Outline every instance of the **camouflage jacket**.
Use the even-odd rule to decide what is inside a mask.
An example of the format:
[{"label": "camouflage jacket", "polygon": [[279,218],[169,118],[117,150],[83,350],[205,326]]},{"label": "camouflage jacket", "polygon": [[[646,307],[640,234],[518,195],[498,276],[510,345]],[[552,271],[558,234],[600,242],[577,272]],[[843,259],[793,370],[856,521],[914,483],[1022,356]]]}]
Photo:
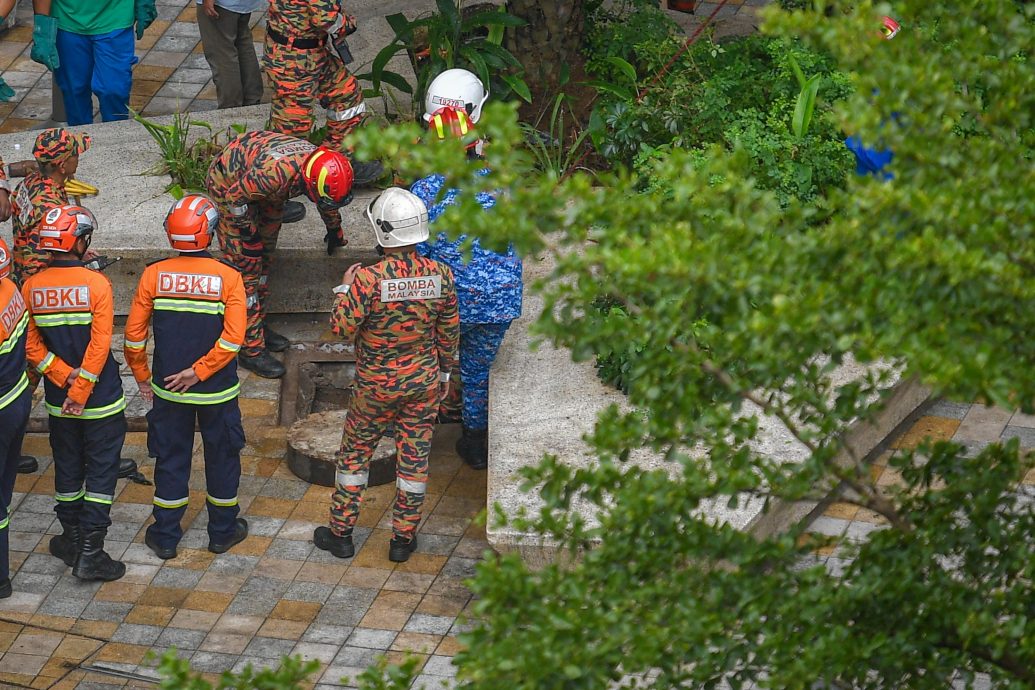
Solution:
[{"label": "camouflage jacket", "polygon": [[349,290],[337,298],[331,316],[331,325],[335,333],[347,340],[355,339],[357,352],[356,383],[365,392],[383,397],[396,397],[438,387],[439,373],[452,371],[456,367],[459,336],[459,322],[453,276],[448,266],[411,252],[388,254],[377,263],[363,268],[357,273]]},{"label": "camouflage jacket", "polygon": [[341,0],[270,0],[266,26],[283,35],[298,38],[316,38],[336,29],[345,19]]},{"label": "camouflage jacket", "polygon": [[[477,239],[473,240],[469,256],[465,256],[466,235],[461,235],[452,241],[445,232],[440,232],[432,241],[418,245],[418,251],[425,256],[448,265],[455,275],[461,322],[467,324],[508,323],[522,315],[522,261],[511,247],[504,255],[482,248]],[[429,221],[435,222],[449,206],[454,204],[460,191],[454,188],[445,189],[445,177],[436,173],[416,181],[410,190],[424,201],[429,211]],[[490,194],[479,193],[476,198],[484,209],[490,209],[496,202]]]},{"label": "camouflage jacket", "polygon": [[51,259],[50,252],[39,251],[39,227],[48,209],[70,203],[64,187],[37,172],[32,172],[19,183],[12,196],[13,211],[12,216],[13,234],[14,274],[17,282],[22,283],[30,276],[49,266]]},{"label": "camouflage jacket", "polygon": [[233,138],[210,166],[206,183],[207,190],[216,202],[232,207],[244,206],[252,201],[283,201],[304,194],[305,187],[301,172],[303,163],[316,147],[307,140],[268,131],[252,131]]}]

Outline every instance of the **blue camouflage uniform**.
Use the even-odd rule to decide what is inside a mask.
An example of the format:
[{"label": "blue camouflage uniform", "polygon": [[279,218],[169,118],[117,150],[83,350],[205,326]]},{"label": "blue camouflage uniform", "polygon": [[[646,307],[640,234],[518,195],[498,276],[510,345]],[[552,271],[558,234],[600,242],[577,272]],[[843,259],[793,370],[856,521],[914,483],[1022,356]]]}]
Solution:
[{"label": "blue camouflage uniform", "polygon": [[[460,376],[463,387],[463,427],[474,430],[485,430],[488,426],[488,392],[489,372],[504,336],[512,321],[520,316],[522,300],[522,263],[512,247],[504,254],[483,249],[476,238],[473,242],[469,261],[465,261],[465,234],[452,241],[441,231],[434,240],[418,245],[418,251],[423,255],[448,265],[454,273],[461,322],[459,360]],[[429,221],[433,222],[451,205],[455,203],[460,190],[453,188],[445,189],[445,176],[434,173],[412,184],[411,191],[423,200],[429,211]],[[495,197],[486,193],[479,193],[476,198],[485,210],[495,205]]]},{"label": "blue camouflage uniform", "polygon": [[867,147],[858,137],[853,136],[846,138],[845,145],[854,154],[856,161],[856,174],[862,176],[871,175],[885,181],[893,179],[893,174],[884,170],[893,158],[893,152],[889,150],[881,150]]}]

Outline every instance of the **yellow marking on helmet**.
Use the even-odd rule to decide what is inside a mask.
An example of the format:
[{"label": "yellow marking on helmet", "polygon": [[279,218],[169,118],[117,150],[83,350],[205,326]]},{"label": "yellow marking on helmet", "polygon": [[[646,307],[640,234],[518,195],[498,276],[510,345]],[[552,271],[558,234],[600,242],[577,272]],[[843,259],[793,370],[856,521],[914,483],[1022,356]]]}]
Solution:
[{"label": "yellow marking on helmet", "polygon": [[433,122],[435,126],[438,138],[443,140],[445,137],[444,130],[444,126],[443,119],[441,115],[434,115]]},{"label": "yellow marking on helmet", "polygon": [[458,111],[458,120],[460,125],[461,135],[466,136],[469,131],[469,125],[467,115],[462,111]]},{"label": "yellow marking on helmet", "polygon": [[326,192],[326,182],[328,175],[328,170],[325,168],[320,171],[317,183],[317,190],[319,195],[330,199],[330,194]]},{"label": "yellow marking on helmet", "polygon": [[312,174],[313,167],[316,161],[327,152],[319,148],[313,155],[311,155],[306,165],[305,173],[307,177],[310,177]]}]

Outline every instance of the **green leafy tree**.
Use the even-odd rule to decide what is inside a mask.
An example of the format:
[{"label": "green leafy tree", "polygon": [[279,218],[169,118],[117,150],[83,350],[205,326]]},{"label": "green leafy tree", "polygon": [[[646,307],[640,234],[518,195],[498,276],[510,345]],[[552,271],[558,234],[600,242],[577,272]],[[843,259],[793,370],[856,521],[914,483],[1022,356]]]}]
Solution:
[{"label": "green leafy tree", "polygon": [[[547,300],[537,329],[580,360],[624,346],[640,351],[625,379],[636,413],[605,409],[588,441],[600,462],[578,471],[549,456],[525,475],[546,502],[540,514],[507,518],[558,543],[572,558],[533,572],[512,554],[483,563],[473,583],[478,621],[458,659],[461,681],[470,688],[603,688],[632,676],[645,687],[777,687],[945,688],[987,673],[996,688],[1035,687],[1035,516],[1032,497],[1016,488],[1034,462],[1013,443],[991,445],[975,454],[945,442],[893,452],[886,462],[903,477],[901,486],[886,488],[872,481],[873,459],[854,455],[841,436],[850,423],[878,412],[893,367],[944,395],[1034,410],[1035,322],[1035,165],[1035,77],[1028,52],[1035,43],[1034,6],[1005,0],[901,1],[894,9],[905,30],[893,41],[882,41],[877,26],[889,7],[864,1],[828,4],[826,13],[767,14],[766,30],[832,54],[856,90],[832,111],[843,130],[895,151],[892,182],[856,177],[815,205],[785,204],[757,182],[745,151],[713,147],[701,158],[675,148],[652,164],[666,191],[642,191],[632,177],[535,176],[510,108],[493,107],[482,120],[492,174],[482,179],[449,147],[411,147],[414,129],[360,134],[357,155],[386,154],[416,175],[437,168],[464,189],[506,189],[493,214],[480,213],[470,192],[442,220],[499,246],[511,241],[526,255],[548,255],[556,269],[537,287]],[[838,576],[810,563],[803,523],[782,534],[759,538],[704,518],[701,507],[752,500],[821,500],[832,492],[881,516],[886,526],[862,545],[845,545],[852,564]],[[780,420],[808,452],[798,464],[758,454],[753,446],[761,412]],[[649,446],[669,460],[669,472],[643,470],[625,461],[633,450]],[[868,377],[847,383],[834,380],[832,371],[849,358],[871,365]],[[617,304],[637,322],[636,330],[590,314],[602,302]],[[587,521],[572,507],[576,499],[597,507],[598,521]]]}]

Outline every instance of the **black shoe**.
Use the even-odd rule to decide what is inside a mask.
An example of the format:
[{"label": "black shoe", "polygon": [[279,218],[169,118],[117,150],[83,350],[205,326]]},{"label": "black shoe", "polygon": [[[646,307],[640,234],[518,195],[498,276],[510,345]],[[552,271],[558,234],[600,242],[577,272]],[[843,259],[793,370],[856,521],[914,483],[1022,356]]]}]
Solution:
[{"label": "black shoe", "polygon": [[11,582],[9,578],[5,578],[2,580],[0,580],[0,599],[5,599],[11,597],[13,593],[13,590]]},{"label": "black shoe", "polygon": [[320,549],[328,552],[338,558],[344,559],[353,558],[355,551],[352,535],[336,536],[327,526],[322,526],[315,529],[313,536],[313,541],[316,547]]},{"label": "black shoe", "polygon": [[129,478],[136,474],[138,467],[135,460],[128,458],[120,458],[118,467],[117,478]]},{"label": "black shoe", "polygon": [[286,337],[274,331],[266,325],[264,328],[264,337],[267,350],[271,352],[282,352],[288,349],[292,342]]},{"label": "black shoe", "polygon": [[88,580],[115,581],[124,576],[127,567],[121,562],[114,560],[103,549],[106,530],[82,531],[80,546],[77,559],[72,573],[77,579]]},{"label": "black shoe", "polygon": [[35,457],[26,455],[21,455],[18,460],[17,469],[17,474],[31,474],[37,472],[39,468],[39,463]]},{"label": "black shoe", "polygon": [[417,547],[417,537],[415,534],[410,540],[404,540],[396,536],[390,541],[389,550],[389,560],[398,563],[407,561],[412,553]]},{"label": "black shoe", "polygon": [[248,524],[246,520],[242,518],[237,518],[235,522],[235,530],[233,535],[225,542],[215,542],[210,539],[208,547],[209,551],[217,554],[221,554],[226,552],[235,545],[245,540],[248,535]]},{"label": "black shoe", "polygon": [[360,187],[369,186],[384,176],[384,168],[383,164],[380,160],[366,161],[358,161],[350,158],[353,171],[353,187]]},{"label": "black shoe", "polygon": [[79,544],[81,537],[79,524],[61,523],[63,528],[63,534],[51,537],[49,544],[49,550],[52,555],[60,559],[69,567],[74,567],[79,549]]},{"label": "black shoe", "polygon": [[145,534],[144,544],[154,552],[157,557],[163,560],[169,560],[175,558],[177,555],[177,551],[176,547],[160,547],[149,530]]},{"label": "black shoe", "polygon": [[488,460],[488,445],[487,430],[475,430],[464,427],[455,447],[457,454],[473,469],[482,470],[487,468]]},{"label": "black shoe", "polygon": [[282,363],[271,355],[269,351],[264,350],[257,355],[249,356],[243,353],[239,354],[238,359],[240,366],[253,372],[261,377],[273,379],[282,377],[286,373],[286,369]]},{"label": "black shoe", "polygon": [[306,207],[300,202],[291,200],[285,202],[283,209],[282,223],[295,223],[301,221],[306,217],[307,211]]}]

